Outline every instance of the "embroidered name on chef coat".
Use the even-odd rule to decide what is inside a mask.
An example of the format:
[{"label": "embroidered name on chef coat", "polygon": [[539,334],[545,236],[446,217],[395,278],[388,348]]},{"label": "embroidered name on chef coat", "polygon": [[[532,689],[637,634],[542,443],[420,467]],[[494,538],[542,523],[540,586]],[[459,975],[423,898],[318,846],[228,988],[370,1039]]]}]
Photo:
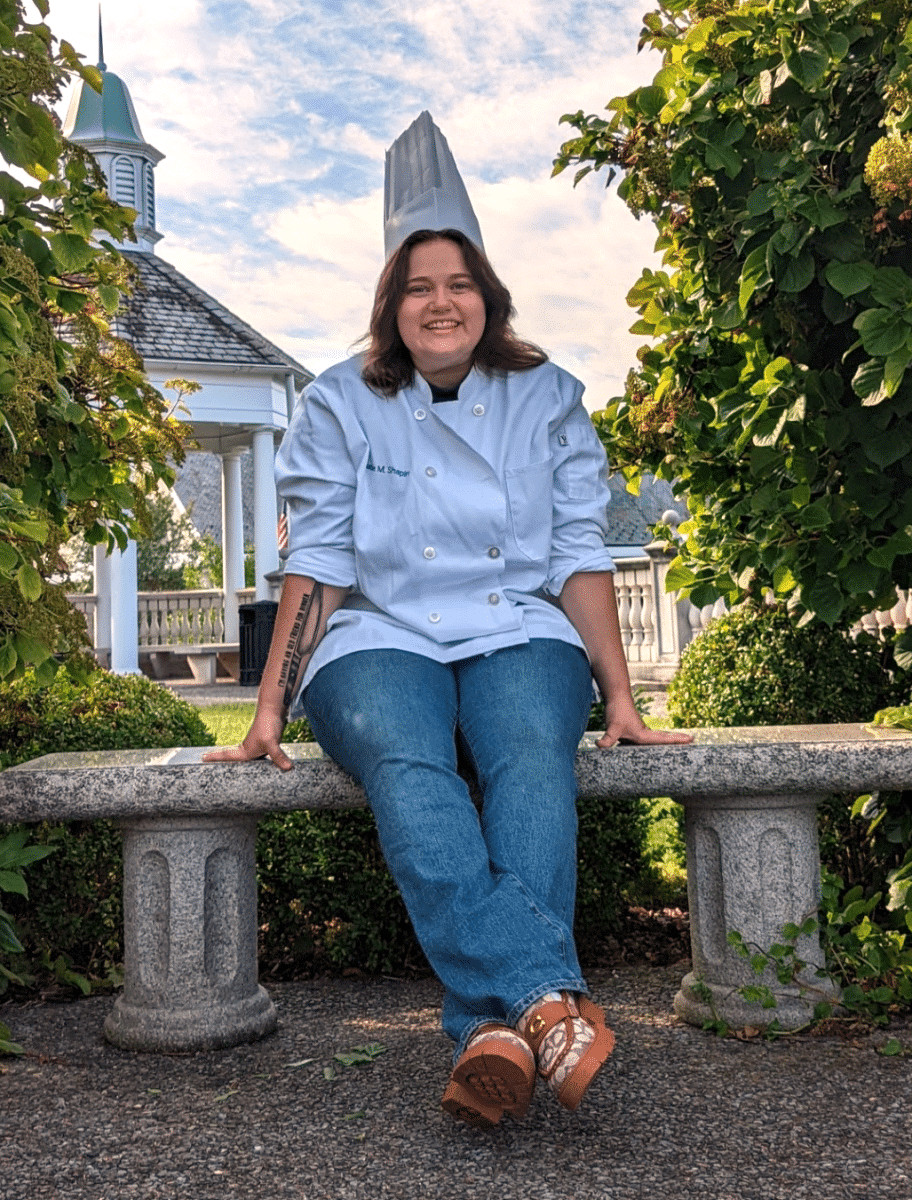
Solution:
[{"label": "embroidered name on chef coat", "polygon": [[399,469],[391,465],[376,465],[369,461],[366,465],[366,469],[381,474],[392,474],[402,477],[406,477],[410,475],[410,471]]}]

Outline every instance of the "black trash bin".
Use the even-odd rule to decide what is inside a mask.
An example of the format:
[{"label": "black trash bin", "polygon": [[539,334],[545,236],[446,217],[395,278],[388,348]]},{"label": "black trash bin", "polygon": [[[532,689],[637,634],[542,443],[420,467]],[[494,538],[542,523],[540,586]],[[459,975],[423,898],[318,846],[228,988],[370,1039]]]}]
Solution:
[{"label": "black trash bin", "polygon": [[278,604],[273,601],[259,601],[239,606],[240,686],[258,686],[267,660]]}]

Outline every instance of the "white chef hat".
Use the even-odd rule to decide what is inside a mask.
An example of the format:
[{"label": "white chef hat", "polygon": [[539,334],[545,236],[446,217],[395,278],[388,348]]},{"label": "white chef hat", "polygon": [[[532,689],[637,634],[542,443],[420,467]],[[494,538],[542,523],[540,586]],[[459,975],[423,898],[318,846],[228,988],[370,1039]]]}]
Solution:
[{"label": "white chef hat", "polygon": [[484,253],[484,248],[478,222],[465,187],[445,138],[434,123],[429,112],[424,112],[399,136],[386,153],[384,212],[384,232],[385,250],[387,261],[410,234],[420,230],[455,229],[463,233]]}]

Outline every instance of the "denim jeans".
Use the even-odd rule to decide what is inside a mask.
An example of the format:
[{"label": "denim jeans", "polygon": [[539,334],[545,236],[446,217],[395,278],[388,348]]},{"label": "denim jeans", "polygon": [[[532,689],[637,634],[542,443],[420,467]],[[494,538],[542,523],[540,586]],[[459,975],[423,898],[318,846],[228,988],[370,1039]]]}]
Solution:
[{"label": "denim jeans", "polygon": [[[322,749],[363,785],[376,821],[381,846],[425,954],[444,987],[443,1028],[455,1041],[457,1058],[475,1029],[489,1020],[513,1025],[528,1006],[550,990],[585,992],[572,935],[576,880],[576,809],[575,752],[587,720],[592,692],[589,666],[583,651],[558,639],[539,639],[446,665],[406,651],[381,649],[355,652],[330,662],[317,673],[304,694],[304,709]],[[477,811],[465,780],[457,773],[457,736],[475,769],[484,798]]]}]

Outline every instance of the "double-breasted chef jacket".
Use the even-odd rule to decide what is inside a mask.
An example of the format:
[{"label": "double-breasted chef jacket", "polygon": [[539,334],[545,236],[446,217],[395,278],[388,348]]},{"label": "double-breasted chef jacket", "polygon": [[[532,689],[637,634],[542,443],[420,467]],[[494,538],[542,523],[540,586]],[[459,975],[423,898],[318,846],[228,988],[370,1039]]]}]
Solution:
[{"label": "double-breasted chef jacket", "polygon": [[[413,383],[388,399],[370,390],[361,378],[362,355],[327,370],[306,389],[277,455],[276,484],[287,505],[290,550],[284,571],[353,590],[333,616],[306,670],[301,691],[323,665],[347,653],[369,649],[402,649],[446,663],[539,638],[555,638],[586,648],[555,599],[572,573],[615,570],[606,546],[607,457],[582,404],[583,384],[550,361],[527,371],[493,377],[473,368],[460,386],[455,401],[434,403],[429,385],[416,371]],[[290,715],[302,711],[297,700]]]}]

